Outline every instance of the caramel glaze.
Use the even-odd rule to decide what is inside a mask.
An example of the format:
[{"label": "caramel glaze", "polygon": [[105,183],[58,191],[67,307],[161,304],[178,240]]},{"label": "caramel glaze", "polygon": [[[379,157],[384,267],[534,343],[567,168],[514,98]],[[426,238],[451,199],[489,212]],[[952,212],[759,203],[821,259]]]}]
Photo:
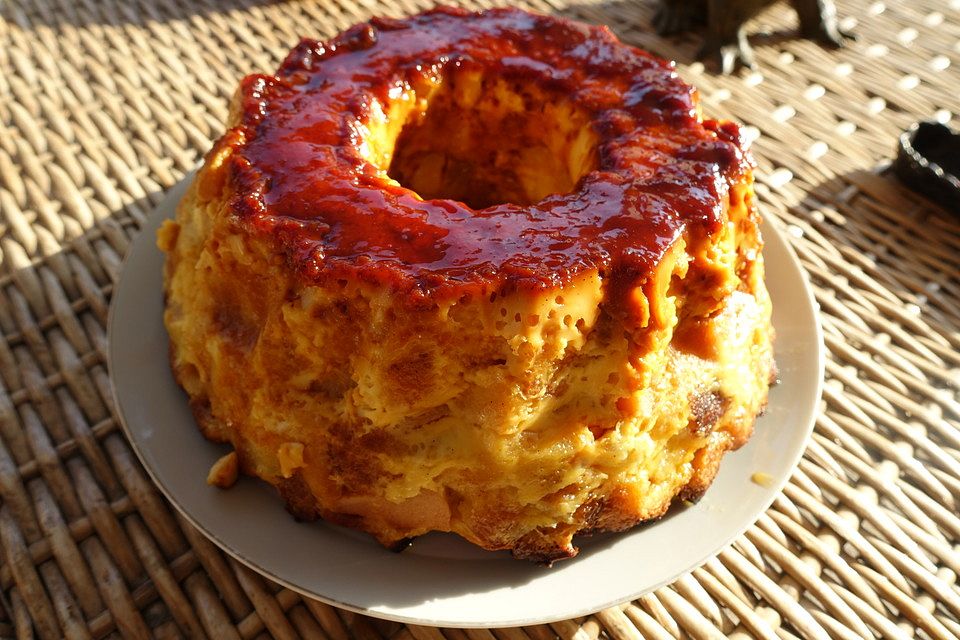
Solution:
[{"label": "caramel glaze", "polygon": [[[496,9],[477,13],[440,8],[403,20],[377,19],[355,26],[328,43],[305,39],[291,52],[275,76],[253,75],[244,79],[239,93],[240,123],[217,144],[231,146],[232,213],[248,232],[269,234],[304,286],[357,280],[388,288],[416,307],[469,296],[560,287],[584,271],[596,269],[619,285],[642,282],[677,238],[695,228],[708,237],[722,225],[727,192],[751,164],[736,124],[699,119],[696,91],[679,78],[673,65],[618,41],[608,29],[512,9]],[[572,193],[552,195],[531,205],[501,204],[478,210],[453,200],[420,200],[414,192],[386,181],[385,169],[371,165],[359,153],[364,125],[374,100],[387,104],[391,90],[408,88],[418,74],[439,76],[452,68],[473,66],[517,80],[535,82],[566,95],[588,112],[599,140],[597,169],[585,175]]]}]

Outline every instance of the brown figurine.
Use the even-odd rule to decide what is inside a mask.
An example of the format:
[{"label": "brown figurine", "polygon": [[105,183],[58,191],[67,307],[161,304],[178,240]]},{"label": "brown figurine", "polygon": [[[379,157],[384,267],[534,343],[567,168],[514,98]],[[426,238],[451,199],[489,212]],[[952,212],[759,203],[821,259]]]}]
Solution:
[{"label": "brown figurine", "polygon": [[[653,24],[660,35],[672,35],[706,23],[707,29],[706,39],[698,55],[698,59],[709,58],[715,60],[720,71],[727,75],[740,66],[755,67],[753,55],[744,30],[744,24],[766,6],[772,4],[773,0],[660,0],[659,8]],[[838,26],[835,6],[833,0],[789,0],[799,16],[800,32],[803,37],[810,38],[832,47],[842,46],[844,37],[853,37],[841,31]]]}]

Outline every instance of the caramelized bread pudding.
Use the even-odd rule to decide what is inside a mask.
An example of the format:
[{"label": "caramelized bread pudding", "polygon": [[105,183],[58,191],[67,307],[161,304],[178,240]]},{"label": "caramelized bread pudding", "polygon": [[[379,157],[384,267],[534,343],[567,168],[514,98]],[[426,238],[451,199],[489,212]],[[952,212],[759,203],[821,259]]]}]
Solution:
[{"label": "caramelized bread pudding", "polygon": [[241,471],[274,484],[296,518],[325,520],[365,531],[389,547],[430,531],[453,532],[482,547],[545,563],[575,555],[574,534],[627,528],[663,515],[673,500],[699,498],[715,476],[724,453],[745,443],[766,400],[773,367],[770,301],[765,286],[750,156],[736,124],[702,118],[696,91],[680,79],[673,65],[620,42],[607,29],[506,8],[475,13],[443,8],[401,20],[372,20],[326,42],[303,40],[274,74],[245,77],[233,101],[227,131],[209,153],[173,220],[160,230],[172,367],[205,437],[234,446]]}]

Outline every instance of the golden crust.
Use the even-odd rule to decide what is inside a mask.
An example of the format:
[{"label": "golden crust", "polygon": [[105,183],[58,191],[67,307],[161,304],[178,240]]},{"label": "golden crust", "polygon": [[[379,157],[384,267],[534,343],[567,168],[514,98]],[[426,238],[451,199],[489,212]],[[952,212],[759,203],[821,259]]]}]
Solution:
[{"label": "golden crust", "polygon": [[[574,534],[624,530],[664,514],[675,498],[696,500],[712,482],[724,452],[745,443],[765,402],[772,361],[769,310],[759,256],[707,319],[683,315],[704,292],[681,290],[695,264],[708,251],[706,243],[695,256],[683,242],[672,252],[659,279],[665,297],[648,305],[678,308],[670,318],[662,318],[658,335],[628,341],[617,317],[605,310],[603,281],[597,277],[535,299],[458,302],[447,309],[425,312],[390,306],[389,296],[357,286],[344,291],[297,290],[271,258],[227,237],[235,232],[224,213],[226,192],[204,202],[195,187],[183,202],[178,219],[182,227],[168,260],[166,321],[172,337],[171,360],[176,379],[191,395],[191,409],[204,436],[234,445],[243,472],[274,483],[291,513],[301,520],[322,519],[367,531],[389,547],[430,530],[454,531],[486,549],[510,549],[515,556],[547,563],[575,555]],[[753,217],[750,236],[707,243],[737,247],[723,254],[731,266],[759,244],[754,214],[746,207],[730,215]],[[283,452],[290,441],[303,444],[302,465],[284,474]],[[247,268],[238,270],[239,257],[224,248],[240,246]],[[205,257],[215,245],[220,255],[215,261]]]},{"label": "golden crust", "polygon": [[490,292],[415,306],[405,304],[386,288],[359,278],[304,284],[266,237],[248,232],[231,207],[236,198],[229,166],[239,129],[233,129],[209,154],[172,223],[164,226],[157,241],[168,257],[165,270],[166,324],[171,337],[171,366],[205,438],[233,445],[240,470],[275,485],[291,514],[302,520],[324,519],[368,532],[389,548],[428,531],[452,531],[487,549],[509,549],[517,557],[546,563],[576,555],[575,534],[622,530],[663,515],[675,499],[697,500],[713,481],[725,452],[745,444],[765,403],[773,365],[769,299],[763,281],[762,245],[748,162],[720,204],[724,212],[718,231],[688,226],[651,271],[625,289],[598,266],[554,287]]},{"label": "golden crust", "polygon": [[[243,471],[274,483],[293,514],[306,521],[321,517],[368,531],[388,546],[433,529],[452,530],[489,549],[511,549],[517,557],[549,562],[577,553],[570,540],[579,531],[621,530],[662,515],[674,498],[695,499],[709,487],[724,452],[745,442],[763,405],[771,366],[769,304],[762,286],[760,257],[724,303],[729,309],[682,333],[684,350],[672,345],[674,322],[693,324],[676,316],[666,320],[648,352],[622,337],[617,318],[605,311],[600,279],[534,300],[458,304],[431,317],[391,307],[377,292],[291,292],[280,268],[244,252],[250,273],[267,274],[275,292],[258,317],[259,288],[250,287],[251,277],[236,273],[238,258],[228,253],[207,262],[203,253],[235,244],[221,234],[234,232],[223,220],[224,194],[206,203],[193,190],[181,206],[180,223],[189,229],[215,220],[217,228],[201,234],[180,233],[169,260],[167,323],[173,338],[171,357],[177,381],[191,394],[191,407],[204,436],[236,446]],[[459,426],[473,435],[445,443],[459,455],[444,457],[442,446],[417,454],[428,443],[410,437],[425,430],[440,441]],[[281,447],[292,440],[305,444],[305,467],[284,478]],[[575,319],[547,320],[558,297],[569,305],[579,296],[585,301]],[[650,482],[652,465],[665,458],[676,460],[672,475]],[[677,250],[668,280],[675,280],[676,264],[697,260]],[[509,307],[513,321],[498,332],[496,316]],[[724,346],[732,332],[742,337],[746,327],[749,342]],[[712,399],[722,390],[726,401],[703,404],[704,388]],[[428,470],[428,475],[401,477],[403,468]],[[424,333],[436,336],[436,348],[418,341]],[[738,239],[745,246],[755,246],[760,239],[755,235]],[[547,417],[535,414],[540,404],[553,405]],[[520,429],[512,426],[522,414],[528,416]],[[362,327],[376,317],[391,320]],[[615,446],[602,445],[611,436],[619,440]],[[531,440],[541,441],[541,448],[529,450]],[[711,360],[693,352],[714,352]],[[305,338],[320,335],[321,345]],[[729,252],[732,261],[745,250]],[[498,436],[484,439],[483,429]]]}]

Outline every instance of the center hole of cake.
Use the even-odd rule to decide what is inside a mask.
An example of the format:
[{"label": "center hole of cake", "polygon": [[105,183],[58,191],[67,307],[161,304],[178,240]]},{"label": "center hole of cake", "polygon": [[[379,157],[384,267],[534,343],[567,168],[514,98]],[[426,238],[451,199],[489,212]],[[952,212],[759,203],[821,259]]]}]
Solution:
[{"label": "center hole of cake", "polygon": [[403,123],[389,153],[382,154],[380,158],[390,177],[424,199],[448,199],[460,201],[475,209],[506,203],[525,205],[537,202],[552,194],[566,194],[574,191],[582,177],[597,167],[597,138],[589,123],[589,114],[564,95],[546,90],[530,80],[512,80],[475,71],[459,70],[440,81],[410,92],[392,106],[385,119],[393,121],[393,130]]}]

